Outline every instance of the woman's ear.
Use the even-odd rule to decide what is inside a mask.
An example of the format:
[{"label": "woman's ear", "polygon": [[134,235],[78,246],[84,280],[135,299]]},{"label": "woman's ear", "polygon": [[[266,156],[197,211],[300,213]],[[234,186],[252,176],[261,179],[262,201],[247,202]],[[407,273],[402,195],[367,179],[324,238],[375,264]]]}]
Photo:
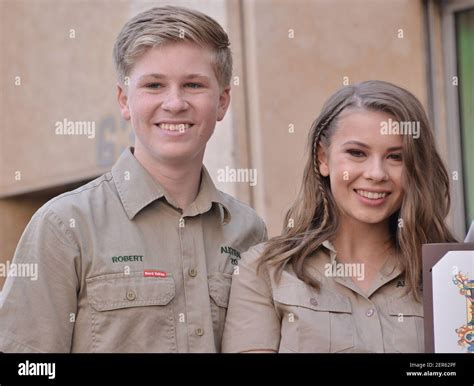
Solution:
[{"label": "woman's ear", "polygon": [[319,166],[319,170],[322,176],[326,177],[329,176],[328,155],[328,149],[324,147],[320,142],[317,147],[317,155]]}]

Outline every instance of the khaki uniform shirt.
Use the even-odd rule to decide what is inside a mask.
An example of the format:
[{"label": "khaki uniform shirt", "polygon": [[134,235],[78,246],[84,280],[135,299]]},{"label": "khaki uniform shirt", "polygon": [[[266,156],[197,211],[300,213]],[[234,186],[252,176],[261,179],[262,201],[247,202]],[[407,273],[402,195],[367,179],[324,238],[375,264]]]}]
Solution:
[{"label": "khaki uniform shirt", "polygon": [[286,266],[278,283],[274,279],[274,268],[263,265],[257,274],[255,267],[264,248],[264,244],[254,247],[244,254],[238,271],[234,275],[222,346],[224,352],[238,352],[269,349],[279,352],[317,352],[321,353],[352,352],[423,352],[423,307],[412,296],[405,293],[405,282],[397,266],[395,257],[389,258],[374,281],[372,288],[366,296],[354,283],[353,278],[327,276],[326,264],[336,262],[336,251],[330,242],[326,241],[323,248],[306,262],[309,271],[321,284],[321,291],[317,291],[297,278],[290,266]]},{"label": "khaki uniform shirt", "polygon": [[12,264],[38,264],[38,278],[34,281],[24,277],[8,277],[0,298],[0,351],[10,352],[219,352],[229,295],[232,273],[240,258],[240,253],[267,238],[265,225],[252,209],[226,194],[217,190],[204,166],[199,192],[194,202],[182,213],[158,184],[134,157],[130,148],[123,153],[110,172],[76,190],[61,195],[47,202],[33,217],[20,240]]}]

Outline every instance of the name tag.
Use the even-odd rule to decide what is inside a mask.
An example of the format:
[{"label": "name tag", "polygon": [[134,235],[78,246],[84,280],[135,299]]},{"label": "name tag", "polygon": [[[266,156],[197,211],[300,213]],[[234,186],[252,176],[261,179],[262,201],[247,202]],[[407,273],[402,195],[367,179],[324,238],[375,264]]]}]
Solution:
[{"label": "name tag", "polygon": [[171,275],[168,272],[156,270],[144,270],[144,277],[156,277],[165,278]]}]

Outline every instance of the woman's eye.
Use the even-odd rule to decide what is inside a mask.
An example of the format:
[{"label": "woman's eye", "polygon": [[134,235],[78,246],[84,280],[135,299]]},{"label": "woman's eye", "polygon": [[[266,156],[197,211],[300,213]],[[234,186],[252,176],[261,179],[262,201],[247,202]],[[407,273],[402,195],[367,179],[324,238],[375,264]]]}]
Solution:
[{"label": "woman's eye", "polygon": [[400,161],[402,160],[402,154],[392,154],[390,155],[389,156],[389,157],[395,160]]},{"label": "woman's eye", "polygon": [[148,84],[144,87],[155,89],[160,88],[162,85],[159,83],[150,83]]},{"label": "woman's eye", "polygon": [[347,151],[350,155],[351,155],[355,157],[363,157],[365,154],[361,151],[352,149]]},{"label": "woman's eye", "polygon": [[185,86],[189,88],[196,89],[201,88],[202,86],[201,84],[197,83],[187,83]]}]

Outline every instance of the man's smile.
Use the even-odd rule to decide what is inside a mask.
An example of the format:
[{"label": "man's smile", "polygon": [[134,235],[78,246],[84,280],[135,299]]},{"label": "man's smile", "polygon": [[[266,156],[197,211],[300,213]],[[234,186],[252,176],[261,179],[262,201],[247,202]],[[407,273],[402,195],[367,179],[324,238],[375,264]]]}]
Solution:
[{"label": "man's smile", "polygon": [[160,122],[155,124],[157,126],[161,129],[163,130],[174,131],[183,131],[190,128],[193,124],[189,122]]}]

